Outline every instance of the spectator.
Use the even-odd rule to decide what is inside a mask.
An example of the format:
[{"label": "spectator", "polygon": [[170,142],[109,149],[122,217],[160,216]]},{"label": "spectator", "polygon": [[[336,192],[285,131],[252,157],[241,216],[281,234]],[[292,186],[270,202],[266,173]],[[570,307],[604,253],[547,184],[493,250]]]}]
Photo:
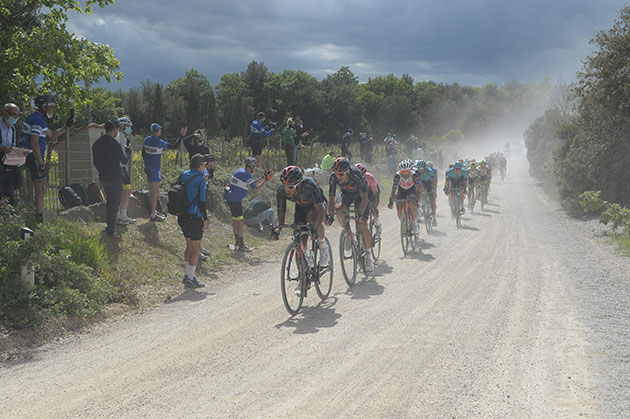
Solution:
[{"label": "spectator", "polygon": [[189,161],[196,154],[206,155],[210,153],[209,147],[204,144],[204,137],[200,129],[196,129],[194,133],[183,138],[183,143],[189,155]]},{"label": "spectator", "polygon": [[208,224],[208,220],[206,202],[206,190],[207,186],[203,174],[205,162],[204,156],[200,154],[194,154],[190,160],[190,170],[184,171],[180,176],[180,182],[186,185],[186,198],[188,206],[186,213],[178,216],[178,223],[186,240],[186,249],[184,255],[185,272],[182,281],[186,287],[195,288],[203,287],[205,284],[197,280],[195,273],[198,262],[203,234]]},{"label": "spectator", "polygon": [[[203,172],[206,183],[206,193],[208,192],[210,187],[210,183],[214,177],[214,173],[216,161],[217,160],[215,156],[207,153],[204,157],[205,167]],[[210,255],[210,251],[203,247],[200,243],[199,254],[199,258],[203,261],[207,260]]]},{"label": "spectator", "polygon": [[362,131],[359,135],[359,142],[361,159],[366,162],[369,162],[370,158],[369,153],[369,137],[367,133]]},{"label": "spectator", "polygon": [[287,165],[294,165],[295,158],[296,142],[296,131],[293,119],[289,118],[286,125],[282,130],[282,137],[286,155],[287,159]]},{"label": "spectator", "polygon": [[107,201],[106,206],[106,220],[107,226],[105,230],[111,236],[119,240],[123,239],[116,229],[116,221],[123,191],[123,175],[120,164],[126,164],[131,157],[131,146],[127,145],[124,153],[119,143],[115,138],[118,134],[119,124],[116,120],[108,120],[105,124],[105,134],[95,141],[92,147],[92,155],[94,164],[99,174],[99,179],[104,189]]},{"label": "spectator", "polygon": [[296,165],[298,162],[298,152],[303,146],[303,141],[310,135],[304,128],[303,122],[300,115],[293,118],[294,122],[294,126],[296,131],[296,146],[294,150],[294,161]]},{"label": "spectator", "polygon": [[350,149],[351,138],[353,131],[351,128],[343,135],[341,142],[341,156],[346,157],[350,160],[352,159],[352,155]]},{"label": "spectator", "polygon": [[4,162],[5,155],[11,152],[16,145],[16,132],[15,125],[19,118],[20,114],[20,110],[18,106],[12,103],[6,103],[2,109],[2,117],[0,123],[0,199],[7,198],[11,205],[15,205],[15,190],[22,184],[21,169],[16,166],[5,165]]},{"label": "spectator", "polygon": [[151,126],[151,135],[145,138],[142,150],[142,154],[144,162],[145,172],[149,184],[151,212],[151,221],[164,221],[165,217],[163,214],[158,214],[157,209],[157,203],[161,179],[161,156],[164,149],[177,149],[181,142],[187,131],[186,127],[180,128],[180,135],[175,143],[171,144],[159,138],[163,127],[154,122]]},{"label": "spectator", "polygon": [[413,159],[415,152],[417,144],[418,145],[417,141],[417,137],[413,134],[411,134],[407,141],[406,145],[408,158]]},{"label": "spectator", "polygon": [[[131,193],[131,182],[130,171],[127,166],[131,164],[133,160],[131,156],[127,163],[120,163],[122,175],[123,189],[120,206],[117,217],[117,223],[120,225],[127,225],[136,222],[136,220],[129,217],[127,212]],[[131,153],[131,142],[127,136],[132,134],[132,121],[127,117],[122,117],[118,119],[119,126],[118,133],[118,140],[122,150],[126,153],[127,148]]]},{"label": "spectator", "polygon": [[321,165],[321,169],[325,171],[330,171],[334,163],[336,154],[332,149],[322,160]]},{"label": "spectator", "polygon": [[[47,139],[56,140],[70,128],[75,121],[69,118],[64,126],[54,131],[49,130],[47,120],[52,119],[56,111],[56,99],[51,95],[42,95],[35,97],[34,102],[36,110],[27,117],[23,124],[22,131],[22,140],[18,146],[29,149],[33,152],[26,158],[26,167],[28,168],[33,185],[35,196],[35,214],[37,223],[42,223],[43,219],[44,199],[47,187],[49,167],[44,158],[46,151]],[[55,148],[61,140],[60,140],[50,146],[49,151]]]},{"label": "spectator", "polygon": [[263,188],[264,183],[272,178],[273,172],[270,170],[265,171],[264,175],[254,181],[252,174],[257,165],[257,160],[252,157],[248,157],[245,162],[245,167],[237,170],[232,176],[230,184],[226,186],[224,197],[231,212],[236,248],[241,251],[249,251],[251,249],[244,245],[243,237],[244,229],[243,210],[242,201],[248,193],[250,187],[256,192]]},{"label": "spectator", "polygon": [[423,160],[424,158],[424,151],[421,146],[422,145],[418,145],[417,152],[417,159],[419,160]]},{"label": "spectator", "polygon": [[271,128],[262,126],[266,118],[265,114],[263,112],[259,112],[256,119],[250,124],[250,134],[248,143],[252,149],[252,154],[256,159],[259,167],[261,165],[262,145],[262,141],[263,137],[267,137],[274,132],[275,124],[271,122],[270,126]]},{"label": "spectator", "polygon": [[257,226],[262,232],[264,229],[264,225],[273,226],[275,225],[275,213],[269,202],[259,198],[254,198],[249,204],[244,211],[244,223],[249,226]]}]

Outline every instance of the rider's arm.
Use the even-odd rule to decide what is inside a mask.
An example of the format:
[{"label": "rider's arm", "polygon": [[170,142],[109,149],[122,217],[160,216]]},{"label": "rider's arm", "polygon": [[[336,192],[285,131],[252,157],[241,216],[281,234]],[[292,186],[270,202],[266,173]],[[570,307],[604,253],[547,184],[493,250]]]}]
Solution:
[{"label": "rider's arm", "polygon": [[328,214],[333,214],[335,205],[334,206],[336,189],[337,182],[334,173],[331,173],[330,177],[329,178],[329,198],[328,203],[329,201],[328,210]]}]

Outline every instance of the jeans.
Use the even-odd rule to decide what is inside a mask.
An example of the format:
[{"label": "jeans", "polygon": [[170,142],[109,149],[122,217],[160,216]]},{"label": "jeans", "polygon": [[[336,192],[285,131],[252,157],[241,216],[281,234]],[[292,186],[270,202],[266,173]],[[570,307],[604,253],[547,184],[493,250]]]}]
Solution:
[{"label": "jeans", "polygon": [[287,159],[287,166],[295,165],[296,161],[296,157],[297,151],[296,153],[297,148],[295,145],[291,144],[285,144],[284,146]]},{"label": "jeans", "polygon": [[249,218],[244,218],[245,224],[252,226],[255,226],[264,222],[271,224],[275,224],[275,214],[273,209],[269,208],[256,216]]},{"label": "jeans", "polygon": [[116,232],[116,222],[118,211],[122,197],[123,189],[123,185],[122,180],[103,182],[101,182],[105,192],[106,198],[106,216],[107,230],[112,233]]}]

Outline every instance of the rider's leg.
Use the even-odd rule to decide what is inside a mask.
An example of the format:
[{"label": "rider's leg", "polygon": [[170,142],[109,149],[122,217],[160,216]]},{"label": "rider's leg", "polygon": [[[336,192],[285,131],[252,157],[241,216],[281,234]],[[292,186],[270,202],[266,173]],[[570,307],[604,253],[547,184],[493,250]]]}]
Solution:
[{"label": "rider's leg", "polygon": [[403,203],[401,202],[396,202],[397,215],[400,221],[402,216]]}]

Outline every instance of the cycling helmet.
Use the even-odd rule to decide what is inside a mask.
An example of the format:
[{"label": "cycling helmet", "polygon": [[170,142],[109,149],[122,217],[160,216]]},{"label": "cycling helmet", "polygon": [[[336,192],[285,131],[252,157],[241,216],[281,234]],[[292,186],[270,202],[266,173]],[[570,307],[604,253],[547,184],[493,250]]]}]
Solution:
[{"label": "cycling helmet", "polygon": [[486,160],[481,160],[480,165],[484,166],[488,164],[487,163]]},{"label": "cycling helmet", "polygon": [[290,185],[295,185],[301,182],[303,178],[303,170],[296,166],[289,166],[284,168],[281,174],[280,179],[282,183]]},{"label": "cycling helmet", "polygon": [[357,163],[356,165],[355,163],[355,167],[359,168],[363,174],[365,174],[367,170],[367,167],[362,163]]},{"label": "cycling helmet", "polygon": [[454,163],[454,168],[457,169],[461,169],[463,165],[460,161]]},{"label": "cycling helmet", "polygon": [[413,165],[413,163],[411,160],[407,159],[402,161],[398,164],[400,170],[408,170],[412,169]]},{"label": "cycling helmet", "polygon": [[45,95],[40,95],[35,97],[34,99],[34,103],[37,108],[39,108],[42,106],[50,104],[57,104],[56,100],[54,96],[49,94],[43,94]]},{"label": "cycling helmet", "polygon": [[432,168],[433,168],[433,162],[431,161],[429,161],[425,164],[427,164],[427,167]]},{"label": "cycling helmet", "polygon": [[245,161],[245,167],[248,168],[255,168],[258,164],[258,162],[256,158],[254,157],[247,157]]},{"label": "cycling helmet", "polygon": [[133,126],[133,124],[131,120],[127,117],[122,117],[118,118],[118,121],[121,126]]},{"label": "cycling helmet", "polygon": [[334,172],[345,172],[349,170],[351,165],[349,160],[345,157],[338,157],[334,162],[332,168]]},{"label": "cycling helmet", "polygon": [[473,161],[473,162],[470,163],[470,167],[473,168],[475,168],[477,165],[477,163]]},{"label": "cycling helmet", "polygon": [[211,162],[216,162],[217,160],[216,156],[211,154],[205,154],[204,157],[204,159],[206,163]]},{"label": "cycling helmet", "polygon": [[426,169],[427,165],[426,161],[422,160],[418,160],[416,164],[416,167],[420,169]]},{"label": "cycling helmet", "polygon": [[453,168],[454,166],[453,162],[452,164],[451,162],[449,165],[449,168]]}]

